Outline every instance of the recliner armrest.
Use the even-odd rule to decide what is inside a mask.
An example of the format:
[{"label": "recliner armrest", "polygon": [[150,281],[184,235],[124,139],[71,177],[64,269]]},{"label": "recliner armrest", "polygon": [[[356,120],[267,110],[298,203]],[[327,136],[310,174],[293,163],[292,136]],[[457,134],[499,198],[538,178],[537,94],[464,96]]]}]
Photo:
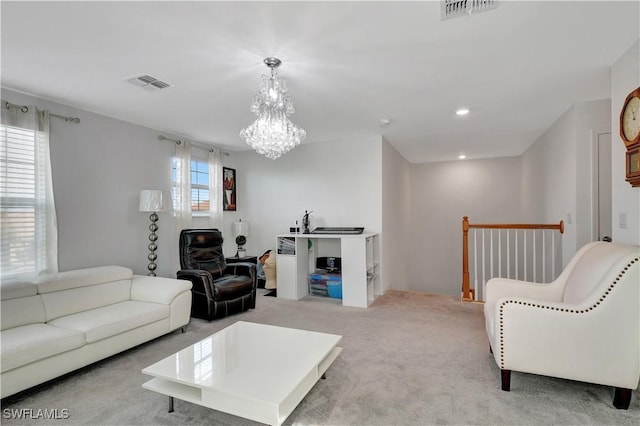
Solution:
[{"label": "recliner armrest", "polygon": [[251,278],[255,288],[256,284],[257,286],[256,266],[255,264],[247,262],[240,262],[236,263],[227,264],[224,274],[230,274],[246,276],[252,277]]},{"label": "recliner armrest", "polygon": [[177,271],[177,278],[179,279],[192,281],[193,286],[192,291],[206,294],[207,298],[213,300],[214,298],[214,288],[213,283],[214,279],[211,273],[205,270],[198,270],[192,269],[188,270],[185,269]]}]

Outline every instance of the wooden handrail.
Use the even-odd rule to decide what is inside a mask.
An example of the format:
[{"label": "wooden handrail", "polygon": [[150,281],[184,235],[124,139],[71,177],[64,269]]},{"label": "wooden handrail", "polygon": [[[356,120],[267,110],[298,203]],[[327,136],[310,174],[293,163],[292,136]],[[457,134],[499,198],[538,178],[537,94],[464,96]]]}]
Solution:
[{"label": "wooden handrail", "polygon": [[469,229],[543,229],[558,230],[561,234],[564,233],[564,223],[562,220],[557,224],[473,224],[469,223],[468,216],[463,216],[462,224],[463,234],[463,240],[462,263],[463,270],[462,279],[462,301],[473,301],[475,289],[470,289],[470,281],[468,259],[468,233]]},{"label": "wooden handrail", "polygon": [[[467,220],[468,229],[474,228],[495,229],[546,229],[557,230],[561,233],[564,233],[564,223],[562,220],[557,224],[469,224]],[[466,215],[463,219],[463,224],[464,222],[466,217]],[[463,229],[464,231],[464,224]]]}]

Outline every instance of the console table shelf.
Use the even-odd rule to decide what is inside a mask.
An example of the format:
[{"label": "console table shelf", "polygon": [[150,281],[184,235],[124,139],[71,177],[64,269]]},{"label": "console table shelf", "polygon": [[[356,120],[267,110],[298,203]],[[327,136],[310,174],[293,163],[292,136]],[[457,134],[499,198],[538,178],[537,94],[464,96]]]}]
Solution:
[{"label": "console table shelf", "polygon": [[309,251],[309,240],[313,241],[313,247],[317,247],[318,241],[327,239],[340,240],[340,254],[331,254],[342,258],[342,302],[343,306],[368,307],[382,292],[379,267],[379,235],[375,233],[364,233],[355,235],[335,234],[283,234],[277,236],[277,243],[278,251],[276,264],[278,285],[278,298],[297,300],[309,295],[308,284],[308,275],[313,272],[313,266],[317,257],[315,249]]}]

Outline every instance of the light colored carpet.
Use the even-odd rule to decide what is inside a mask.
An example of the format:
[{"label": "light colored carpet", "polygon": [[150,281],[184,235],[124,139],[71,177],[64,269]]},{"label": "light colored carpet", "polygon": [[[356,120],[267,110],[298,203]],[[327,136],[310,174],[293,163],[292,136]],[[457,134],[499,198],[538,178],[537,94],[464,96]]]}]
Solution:
[{"label": "light colored carpet", "polygon": [[[176,332],[140,346],[17,396],[3,400],[2,424],[181,425],[256,425],[250,421],[177,400],[174,413],[167,413],[167,398],[141,388],[142,383],[150,378],[140,373],[143,368],[239,320],[340,334],[343,351],[327,372],[327,379],[319,381],[284,424],[314,425],[532,424],[615,425],[640,424],[640,398],[635,390],[629,411],[617,410],[612,406],[613,388],[513,372],[511,392],[500,391],[499,371],[490,353],[485,334],[481,305],[462,303],[451,297],[391,290],[367,309],[341,307],[336,300],[314,298],[292,301],[260,296],[256,310],[211,322],[192,320],[186,334]],[[6,409],[69,409],[68,420],[20,420],[5,418]]]}]

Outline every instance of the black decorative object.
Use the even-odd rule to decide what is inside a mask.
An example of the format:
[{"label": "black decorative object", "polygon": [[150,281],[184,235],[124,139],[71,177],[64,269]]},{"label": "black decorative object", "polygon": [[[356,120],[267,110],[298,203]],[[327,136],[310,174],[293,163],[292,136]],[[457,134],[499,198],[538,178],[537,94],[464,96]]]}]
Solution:
[{"label": "black decorative object", "polygon": [[303,234],[310,234],[309,225],[310,225],[309,216],[313,211],[308,212],[310,211],[305,210],[305,213],[303,217],[303,227],[304,229]]}]

